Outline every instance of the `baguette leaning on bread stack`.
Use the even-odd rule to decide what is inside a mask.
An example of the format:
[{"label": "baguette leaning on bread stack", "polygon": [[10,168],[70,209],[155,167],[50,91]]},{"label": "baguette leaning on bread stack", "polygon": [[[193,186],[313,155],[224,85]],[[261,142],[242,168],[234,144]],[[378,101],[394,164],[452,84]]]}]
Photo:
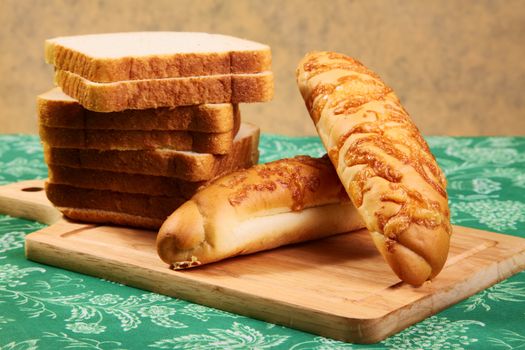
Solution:
[{"label": "baguette leaning on bread stack", "polygon": [[447,259],[451,229],[445,177],[423,138],[394,93],[378,76],[355,59],[334,52],[313,52],[305,56],[299,63],[296,74],[299,88],[311,117],[341,181],[371,234],[375,245],[400,279],[414,285],[419,285],[438,274]]},{"label": "baguette leaning on bread stack", "polygon": [[312,158],[305,155],[255,166],[229,174],[217,179],[201,190],[169,216],[160,229],[157,239],[157,250],[161,259],[176,269],[188,268],[235,256],[274,248],[287,244],[301,242],[359,229],[364,226],[355,208],[349,199],[328,158]]},{"label": "baguette leaning on bread stack", "polygon": [[258,158],[259,128],[246,123],[241,123],[238,102],[263,102],[273,96],[273,79],[270,48],[262,44],[226,36],[201,33],[155,32],[86,35],[56,38],[46,41],[46,61],[55,67],[55,81],[60,86],[38,97],[40,133],[49,170],[46,193],[51,202],[70,218],[97,223],[112,223],[158,229],[166,217],[214,177],[257,164]]}]

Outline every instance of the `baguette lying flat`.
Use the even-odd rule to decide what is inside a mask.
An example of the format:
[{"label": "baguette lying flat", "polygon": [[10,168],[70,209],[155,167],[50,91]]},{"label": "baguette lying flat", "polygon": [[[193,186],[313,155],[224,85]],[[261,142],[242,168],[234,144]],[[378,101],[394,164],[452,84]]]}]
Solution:
[{"label": "baguette lying flat", "polygon": [[163,224],[157,237],[157,250],[161,259],[176,269],[191,267],[220,260],[237,255],[246,254],[277,247],[282,245],[320,238],[361,228],[363,224],[355,208],[351,203],[330,162],[326,157],[318,159],[302,156],[255,166],[248,169],[229,174],[216,180],[201,190],[172,214]]},{"label": "baguette lying flat", "polygon": [[48,127],[72,129],[130,130],[169,130],[222,133],[232,131],[236,133],[240,125],[240,114],[238,105],[226,104],[205,104],[172,108],[160,108],[141,110],[129,110],[111,113],[102,113],[90,111],[82,107],[78,101],[63,93],[60,88],[55,88],[37,96],[39,124]]},{"label": "baguette lying flat", "polygon": [[88,80],[77,74],[58,69],[55,73],[55,82],[68,95],[76,99],[86,109],[98,112],[117,112],[129,109],[146,109],[164,107],[171,107],[209,103],[244,103],[269,101],[273,98],[274,79],[271,71],[249,74],[230,74],[142,80],[129,80],[110,83],[99,83]]},{"label": "baguette lying flat", "polygon": [[355,59],[333,52],[312,52],[303,58],[297,67],[297,82],[313,121],[343,184],[371,234],[376,246],[399,278],[413,285],[419,285],[438,274],[447,259],[451,229],[445,178],[428,146],[395,94],[378,76]]},{"label": "baguette lying flat", "polygon": [[102,170],[125,173],[172,177],[188,181],[206,181],[227,172],[249,167],[257,163],[258,159],[259,128],[249,123],[242,123],[240,129],[233,142],[230,152],[225,155],[215,155],[211,154],[157,149],[158,150],[127,150],[119,151],[115,150],[103,151],[90,149],[54,148],[44,143],[44,158],[48,165],[66,166],[74,168]]},{"label": "baguette lying flat", "polygon": [[254,73],[271,70],[271,52],[269,46],[255,42],[224,35],[192,32],[128,32],[60,37],[47,40],[45,44],[45,54],[46,62],[52,64],[58,69],[70,71],[94,82],[111,82],[127,80],[150,79],[226,74]]},{"label": "baguette lying flat", "polygon": [[[57,184],[46,182],[45,189],[46,195],[50,202],[68,217],[83,221],[91,222],[91,216],[82,217],[81,213],[89,209],[88,214],[94,211],[106,213],[103,222],[120,224],[124,224],[122,215],[129,216],[148,218],[150,223],[158,223],[163,221],[177,208],[187,200],[179,196],[154,196],[142,194],[128,193],[80,188],[72,186]],[[154,229],[158,227],[157,225],[140,226]],[[117,218],[108,213],[119,213]],[[76,214],[72,215],[68,214],[74,211]],[[128,225],[135,225],[131,221]]]},{"label": "baguette lying flat", "polygon": [[61,148],[95,149],[100,150],[144,150],[161,148],[182,151],[190,151],[200,153],[225,154],[229,153],[232,147],[234,136],[233,131],[221,133],[206,133],[186,131],[158,130],[100,130],[55,128],[39,125],[39,134],[42,141],[52,147]]}]

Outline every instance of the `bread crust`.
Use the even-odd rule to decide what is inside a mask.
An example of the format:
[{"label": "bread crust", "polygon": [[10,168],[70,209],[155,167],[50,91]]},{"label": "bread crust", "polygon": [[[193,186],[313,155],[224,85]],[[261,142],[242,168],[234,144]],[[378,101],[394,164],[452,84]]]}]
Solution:
[{"label": "bread crust", "polygon": [[238,105],[226,103],[222,104],[203,104],[191,106],[184,106],[171,108],[167,107],[141,110],[127,110],[120,112],[103,113],[90,111],[83,108],[79,102],[63,93],[61,89],[57,87],[46,92],[37,97],[39,124],[48,127],[74,129],[113,130],[160,130],[189,131],[211,133],[237,132],[240,125],[240,113]]},{"label": "bread crust", "polygon": [[206,133],[186,131],[156,130],[102,130],[80,129],[55,128],[39,125],[39,134],[42,141],[52,147],[61,148],[93,149],[102,150],[153,150],[161,148],[182,151],[190,151],[199,153],[226,154],[230,152],[233,144],[233,140],[235,136],[232,131],[221,133]]},{"label": "bread crust", "polygon": [[244,103],[269,101],[273,98],[274,82],[273,72],[269,71],[251,74],[233,74],[142,80],[130,80],[111,83],[95,83],[69,71],[55,70],[55,82],[68,95],[76,99],[86,109],[97,112],[117,112],[130,109],[146,109],[164,107],[172,107],[210,103]]},{"label": "bread crust", "polygon": [[[257,73],[271,69],[271,51],[269,46],[228,36],[216,34],[177,32],[140,32],[136,33],[115,33],[53,38],[45,41],[45,58],[47,62],[62,70],[68,70],[94,82],[113,82],[127,80],[152,79],[227,74]],[[110,51],[116,51],[114,56],[100,56],[95,52],[109,46]],[[161,52],[157,52],[153,49],[145,53],[139,51],[145,46],[150,47],[159,43]],[[179,45],[194,45],[195,52],[180,52]],[[126,46],[128,40],[132,41],[132,51],[124,47],[120,54],[116,54],[120,44]],[[203,47],[209,47],[211,51],[203,51]],[[224,45],[216,44],[225,41]]]},{"label": "bread crust", "polygon": [[317,159],[306,156],[300,156],[259,165],[218,178],[198,192],[171,215],[161,227],[157,240],[157,250],[162,260],[176,268],[187,268],[220,260],[234,256],[274,248],[282,245],[320,238],[361,228],[363,224],[347,195],[327,157]]},{"label": "bread crust", "polygon": [[[163,219],[147,217],[139,215],[128,214],[120,212],[111,211],[96,209],[61,207],[56,207],[62,214],[68,218],[79,221],[91,223],[119,225],[141,228],[152,230],[158,230],[164,221]],[[156,232],[152,232],[154,235]]]},{"label": "bread crust", "polygon": [[55,207],[78,208],[98,210],[112,212],[118,212],[131,215],[140,216],[164,220],[177,208],[185,202],[185,198],[178,196],[155,196],[143,194],[117,192],[113,191],[90,189],[46,182],[45,187],[46,196]]},{"label": "bread crust", "polygon": [[158,196],[178,196],[187,199],[191,198],[200,188],[206,185],[207,181],[200,181],[192,182],[171,177],[136,174],[79,168],[52,165],[48,165],[48,178],[51,183],[73,186],[87,189],[106,190],[117,192],[134,193]]},{"label": "bread crust", "polygon": [[414,285],[419,285],[437,275],[445,263],[448,253],[451,230],[445,177],[417,128],[393,91],[378,76],[355,59],[334,52],[313,52],[306,55],[300,62],[297,69],[297,82],[308,109],[330,158],[353,203],[357,208],[372,235],[374,242],[393,270],[402,280]]},{"label": "bread crust", "polygon": [[91,149],[61,148],[53,148],[44,142],[44,159],[48,165],[65,166],[80,169],[91,169],[136,174],[171,177],[187,181],[206,181],[225,173],[251,166],[258,163],[259,128],[249,123],[243,123],[229,153],[225,155],[216,155],[205,153],[199,153],[176,151],[163,149],[151,150],[113,150],[103,151]]}]

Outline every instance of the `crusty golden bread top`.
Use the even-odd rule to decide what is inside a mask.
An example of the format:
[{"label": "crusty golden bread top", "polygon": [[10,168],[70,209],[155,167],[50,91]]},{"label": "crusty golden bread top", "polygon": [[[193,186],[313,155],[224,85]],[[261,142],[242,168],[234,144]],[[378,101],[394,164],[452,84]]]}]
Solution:
[{"label": "crusty golden bread top", "polygon": [[[338,178],[330,161],[326,156],[322,158],[313,158],[306,156],[297,156],[251,167],[216,179],[200,190],[188,201],[179,208],[164,222],[157,237],[157,250],[161,259],[177,268],[183,268],[219,260],[228,257],[276,247],[282,245],[321,237],[362,228],[363,224]],[[316,223],[323,227],[315,227]]]},{"label": "crusty golden bread top", "polygon": [[[348,197],[343,187],[338,181],[332,164],[326,156],[319,159],[306,156],[297,156],[293,158],[284,159],[265,164],[260,164],[250,168],[232,173],[217,179],[193,197],[192,201],[201,202],[208,201],[217,194],[222,196],[226,193],[229,206],[238,213],[244,213],[248,216],[252,215],[260,216],[281,211],[298,211],[313,206],[349,201]],[[267,200],[273,196],[279,198],[280,207],[271,206],[267,207]]]},{"label": "crusty golden bread top", "polygon": [[298,84],[308,109],[341,180],[354,204],[358,208],[370,232],[383,234],[386,258],[401,278],[418,284],[422,282],[418,277],[403,276],[402,268],[389,259],[396,254],[396,244],[400,243],[422,257],[431,267],[430,279],[440,271],[446,259],[451,230],[445,177],[417,128],[393,91],[378,76],[355,59],[334,52],[313,52],[305,56],[298,66],[297,73]]}]

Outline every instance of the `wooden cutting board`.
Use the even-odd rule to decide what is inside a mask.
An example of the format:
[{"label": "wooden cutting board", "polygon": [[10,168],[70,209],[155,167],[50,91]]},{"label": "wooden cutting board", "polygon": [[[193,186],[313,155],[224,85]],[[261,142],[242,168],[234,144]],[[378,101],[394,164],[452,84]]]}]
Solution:
[{"label": "wooden cutting board", "polygon": [[[157,257],[155,246],[155,232],[127,228],[75,223],[59,219],[53,225],[26,236],[26,254],[29,259],[106,279],[301,330],[340,340],[361,343],[377,342],[525,268],[525,239],[462,227],[455,226],[448,262],[438,278],[417,288],[402,283],[392,272],[376,250],[366,230],[340,235],[317,241],[284,247],[270,251],[235,258],[185,271],[173,271]],[[50,224],[60,217],[45,198],[41,181],[32,181],[0,187],[0,212],[27,217]]]}]

